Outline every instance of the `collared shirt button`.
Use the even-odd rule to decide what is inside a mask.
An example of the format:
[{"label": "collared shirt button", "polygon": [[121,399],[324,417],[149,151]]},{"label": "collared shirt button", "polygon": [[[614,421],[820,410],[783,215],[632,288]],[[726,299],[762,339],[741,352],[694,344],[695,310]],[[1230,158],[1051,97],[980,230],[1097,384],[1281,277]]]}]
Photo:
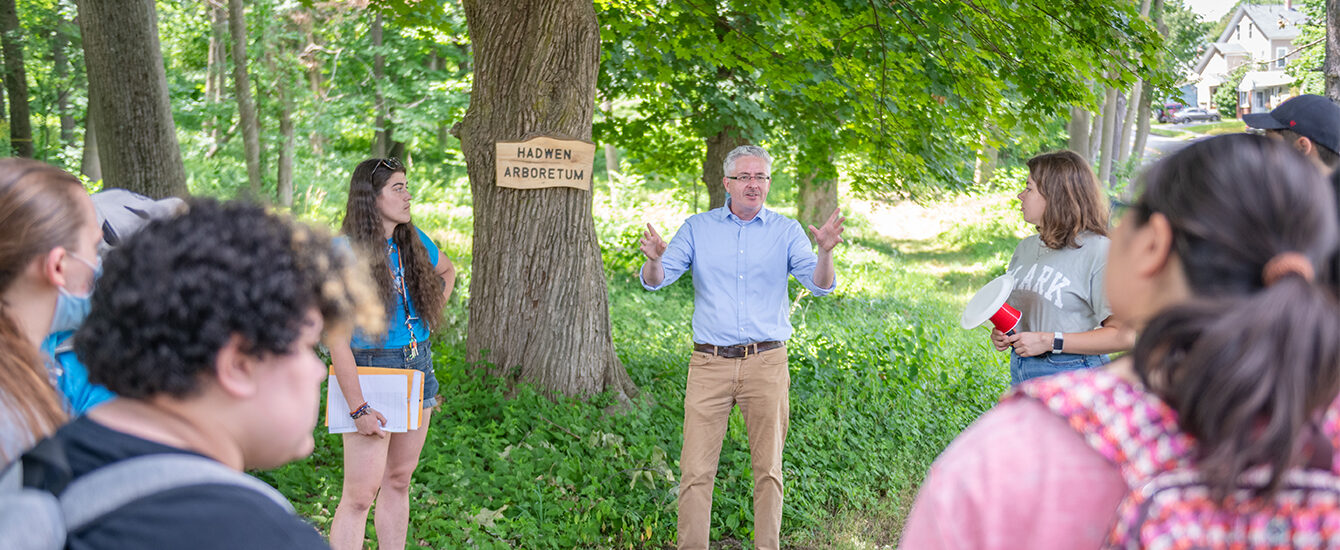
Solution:
[{"label": "collared shirt button", "polygon": [[743,279],[743,275],[740,275],[739,278],[742,279]]},{"label": "collared shirt button", "polygon": [[744,252],[745,251],[741,249],[740,251],[739,249],[739,253],[743,254]]}]

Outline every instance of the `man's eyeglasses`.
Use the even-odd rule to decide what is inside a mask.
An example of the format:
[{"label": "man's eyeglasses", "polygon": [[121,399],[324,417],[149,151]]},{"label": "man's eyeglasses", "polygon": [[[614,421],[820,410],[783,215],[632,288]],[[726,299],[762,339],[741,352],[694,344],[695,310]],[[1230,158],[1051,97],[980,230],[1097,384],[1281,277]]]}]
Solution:
[{"label": "man's eyeglasses", "polygon": [[757,175],[746,174],[739,176],[726,176],[727,179],[739,181],[746,183],[757,181],[757,182],[764,183],[770,181],[771,177],[767,175]]},{"label": "man's eyeglasses", "polygon": [[374,168],[384,167],[393,172],[401,171],[405,168],[402,163],[395,157],[389,157],[391,158],[378,159],[378,163]]}]

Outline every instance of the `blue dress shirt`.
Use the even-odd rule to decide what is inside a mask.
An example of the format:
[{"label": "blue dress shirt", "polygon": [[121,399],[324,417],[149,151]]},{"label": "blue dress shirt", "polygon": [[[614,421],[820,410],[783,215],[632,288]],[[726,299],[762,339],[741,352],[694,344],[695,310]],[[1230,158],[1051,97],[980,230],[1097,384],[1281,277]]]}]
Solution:
[{"label": "blue dress shirt", "polygon": [[812,279],[818,260],[806,235],[798,222],[765,208],[747,223],[729,211],[729,201],[726,206],[690,217],[675,234],[662,257],[664,280],[654,287],[641,280],[645,289],[654,291],[673,283],[688,269],[692,268],[695,302],[692,325],[695,343],[723,346],[788,339],[793,331],[789,318],[788,273],[817,297],[836,289],[836,277],[828,289],[819,288]]}]

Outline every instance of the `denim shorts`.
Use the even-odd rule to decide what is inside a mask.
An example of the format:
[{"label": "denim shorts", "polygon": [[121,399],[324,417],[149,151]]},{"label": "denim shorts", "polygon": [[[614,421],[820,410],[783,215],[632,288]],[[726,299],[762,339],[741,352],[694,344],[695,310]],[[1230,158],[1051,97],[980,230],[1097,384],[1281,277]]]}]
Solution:
[{"label": "denim shorts", "polygon": [[1021,357],[1011,350],[1010,357],[1010,366],[1011,384],[1018,384],[1029,379],[1085,368],[1099,367],[1111,361],[1107,355],[1089,355],[1065,353],[1053,353],[1049,352],[1038,356]]},{"label": "denim shorts", "polygon": [[395,368],[411,368],[425,373],[422,388],[423,408],[429,408],[436,405],[439,385],[434,373],[431,349],[428,341],[418,342],[418,355],[412,359],[407,358],[408,345],[404,348],[374,349],[353,349],[355,364],[359,366]]}]

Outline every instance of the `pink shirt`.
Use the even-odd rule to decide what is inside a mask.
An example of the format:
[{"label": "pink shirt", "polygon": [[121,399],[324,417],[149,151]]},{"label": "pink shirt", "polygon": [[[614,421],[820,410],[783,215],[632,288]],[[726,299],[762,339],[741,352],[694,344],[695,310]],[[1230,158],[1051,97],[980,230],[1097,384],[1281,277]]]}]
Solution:
[{"label": "pink shirt", "polygon": [[1066,421],[1032,399],[1015,399],[992,408],[959,435],[932,465],[906,522],[899,547],[911,550],[940,549],[1080,549],[1101,547],[1115,518],[1116,510],[1128,489],[1117,467],[1093,450]]}]

